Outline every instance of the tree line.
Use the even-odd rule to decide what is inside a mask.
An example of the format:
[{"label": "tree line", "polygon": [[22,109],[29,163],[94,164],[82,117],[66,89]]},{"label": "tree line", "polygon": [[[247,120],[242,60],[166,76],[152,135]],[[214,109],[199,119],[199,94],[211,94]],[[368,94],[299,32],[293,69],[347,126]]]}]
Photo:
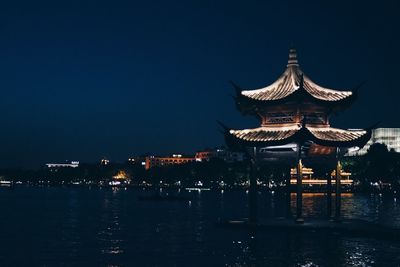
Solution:
[{"label": "tree line", "polygon": [[[81,164],[76,168],[60,168],[56,169],[44,168],[37,170],[5,169],[0,170],[0,178],[8,180],[35,183],[66,184],[75,182],[92,183],[107,182],[120,171],[124,171],[133,184],[140,184],[144,182],[150,184],[175,184],[179,183],[183,186],[192,186],[195,182],[200,181],[206,185],[221,182],[230,185],[246,183],[249,179],[249,175],[253,171],[249,160],[231,163],[217,158],[202,162],[192,162],[185,164],[154,167],[146,171],[140,163],[134,164],[128,162],[121,164],[110,164],[105,166],[98,164]],[[343,157],[342,164],[344,170],[352,173],[352,178],[363,188],[368,189],[372,184],[385,185],[390,184],[392,188],[398,188],[400,179],[400,153],[389,151],[385,144],[373,144],[364,156]],[[267,183],[273,181],[277,184],[283,184],[290,175],[290,168],[294,167],[295,163],[287,163],[266,162],[258,166],[255,173],[260,182]],[[334,169],[334,164],[315,164],[307,167],[313,167],[315,177],[321,178],[330,176],[330,171]]]}]

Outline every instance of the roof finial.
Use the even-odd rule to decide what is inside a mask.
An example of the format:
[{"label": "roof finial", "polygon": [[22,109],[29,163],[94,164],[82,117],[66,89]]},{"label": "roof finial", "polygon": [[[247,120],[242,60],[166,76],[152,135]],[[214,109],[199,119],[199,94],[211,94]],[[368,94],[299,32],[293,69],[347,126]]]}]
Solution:
[{"label": "roof finial", "polygon": [[299,66],[297,59],[297,54],[296,49],[292,48],[291,48],[289,52],[289,57],[287,66],[289,67],[290,66]]}]

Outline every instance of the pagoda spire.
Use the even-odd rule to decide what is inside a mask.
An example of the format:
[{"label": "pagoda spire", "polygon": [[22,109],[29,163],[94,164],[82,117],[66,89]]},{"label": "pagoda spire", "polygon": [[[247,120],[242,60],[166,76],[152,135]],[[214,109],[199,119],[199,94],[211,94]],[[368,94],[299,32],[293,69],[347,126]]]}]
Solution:
[{"label": "pagoda spire", "polygon": [[289,55],[287,67],[294,66],[299,66],[297,58],[297,54],[296,49],[292,48],[289,51]]}]

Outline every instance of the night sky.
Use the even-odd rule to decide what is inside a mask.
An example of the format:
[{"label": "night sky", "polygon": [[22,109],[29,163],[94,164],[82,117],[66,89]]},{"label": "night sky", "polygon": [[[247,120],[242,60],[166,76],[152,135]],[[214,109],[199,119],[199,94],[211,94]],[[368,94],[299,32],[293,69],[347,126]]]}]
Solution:
[{"label": "night sky", "polygon": [[343,128],[356,128],[367,127],[382,119],[381,127],[400,127],[399,106],[400,37],[397,1],[324,1],[246,1],[203,1],[196,1],[8,1],[0,5],[0,112],[0,167],[36,168],[47,162],[78,160],[82,162],[95,162],[106,156],[112,161],[125,161],[129,156],[150,153],[157,154],[183,152],[190,153],[203,148],[222,145],[224,141],[215,120],[220,120],[232,128],[257,127],[259,122],[251,117],[242,117],[236,109],[231,96],[234,92],[228,81],[232,80],[243,87],[254,89],[271,84],[284,70],[287,63],[288,49],[293,45],[297,48],[300,65],[308,76],[321,85],[339,89],[352,88],[365,81],[358,102],[351,108],[332,119],[332,126]]}]

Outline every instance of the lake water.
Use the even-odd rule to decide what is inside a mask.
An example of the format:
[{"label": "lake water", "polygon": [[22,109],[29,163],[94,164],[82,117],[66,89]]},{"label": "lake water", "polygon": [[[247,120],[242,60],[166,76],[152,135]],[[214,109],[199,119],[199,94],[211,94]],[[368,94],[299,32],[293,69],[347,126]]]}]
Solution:
[{"label": "lake water", "polygon": [[[193,201],[177,202],[161,202],[139,201],[137,197],[146,193],[140,189],[83,188],[39,187],[17,187],[12,189],[0,188],[0,266],[400,266],[400,244],[395,242],[362,238],[346,237],[333,233],[289,233],[282,231],[257,231],[217,228],[214,223],[220,218],[242,218],[247,216],[247,195],[245,191],[207,191],[186,193],[193,196]],[[400,206],[393,197],[385,198],[378,195],[345,195],[343,195],[343,217],[365,219],[383,224],[400,227]],[[276,193],[263,192],[259,194],[259,215],[264,218],[284,216],[284,197]],[[325,210],[325,199],[323,195],[307,193],[304,197],[304,212],[306,217],[323,217]]]}]

